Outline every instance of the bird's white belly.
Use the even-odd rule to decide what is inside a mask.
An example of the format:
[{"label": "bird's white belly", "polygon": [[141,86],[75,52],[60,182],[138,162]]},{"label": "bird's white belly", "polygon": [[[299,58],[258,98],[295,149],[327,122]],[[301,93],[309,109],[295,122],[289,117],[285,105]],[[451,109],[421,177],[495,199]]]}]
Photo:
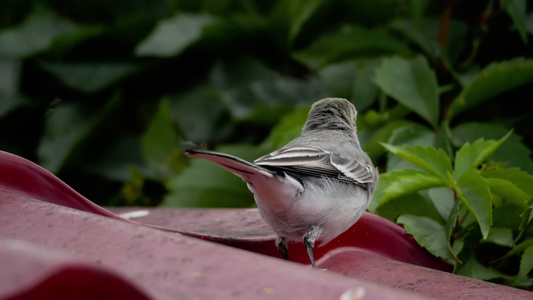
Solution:
[{"label": "bird's white belly", "polygon": [[351,227],[361,216],[366,209],[368,202],[368,192],[364,189],[356,185],[343,183],[322,178],[317,178],[309,181],[306,185],[305,190],[299,196],[289,201],[283,201],[286,205],[284,209],[275,211],[269,208],[268,204],[269,202],[268,195],[262,195],[258,193],[254,193],[257,204],[261,214],[266,223],[281,237],[283,237],[287,240],[294,240],[301,241],[305,233],[309,231],[312,226],[317,225],[322,226],[322,233],[318,239],[324,245]]}]

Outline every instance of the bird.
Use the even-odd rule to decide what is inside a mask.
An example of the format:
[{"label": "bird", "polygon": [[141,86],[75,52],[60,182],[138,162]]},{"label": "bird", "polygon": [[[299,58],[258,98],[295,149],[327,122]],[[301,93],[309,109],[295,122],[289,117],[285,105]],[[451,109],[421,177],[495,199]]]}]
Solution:
[{"label": "bird", "polygon": [[351,102],[342,98],[326,98],[313,103],[300,135],[278,150],[258,158],[253,163],[232,155],[206,150],[190,149],[185,151],[188,156],[208,160],[222,167],[241,178],[253,194],[261,217],[277,235],[275,242],[284,259],[289,260],[288,243],[294,241],[303,242],[313,268],[317,268],[313,251],[316,242],[320,242],[318,246],[325,245],[347,230],[356,223],[366,210],[378,183],[379,174],[368,155],[362,150],[357,134],[357,110]]}]

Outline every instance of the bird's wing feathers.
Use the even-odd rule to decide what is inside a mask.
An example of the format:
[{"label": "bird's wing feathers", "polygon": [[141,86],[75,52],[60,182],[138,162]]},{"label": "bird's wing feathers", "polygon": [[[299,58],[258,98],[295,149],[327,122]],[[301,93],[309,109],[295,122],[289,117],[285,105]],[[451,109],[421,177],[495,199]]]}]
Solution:
[{"label": "bird's wing feathers", "polygon": [[370,164],[366,163],[364,157],[347,159],[341,156],[337,153],[333,153],[330,160],[332,165],[336,168],[341,172],[343,177],[349,178],[359,183],[369,183],[374,182],[374,172],[373,168]]},{"label": "bird's wing feathers", "polygon": [[338,178],[340,180],[348,181],[362,184],[372,182],[374,177],[372,167],[367,164],[363,158],[363,164],[357,159],[346,159],[335,153],[317,148],[297,146],[299,147],[293,147],[283,148],[277,151],[257,159],[254,163],[260,166],[272,167],[312,176],[326,176]]}]

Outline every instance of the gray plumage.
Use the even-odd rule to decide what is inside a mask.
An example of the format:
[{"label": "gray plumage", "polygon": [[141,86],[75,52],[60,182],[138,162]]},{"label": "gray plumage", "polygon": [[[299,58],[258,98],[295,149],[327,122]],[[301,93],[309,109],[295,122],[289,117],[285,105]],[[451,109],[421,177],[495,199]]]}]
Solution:
[{"label": "gray plumage", "polygon": [[357,112],[353,104],[344,99],[334,98],[327,98],[314,103],[310,110],[308,118],[303,128],[301,136],[293,140],[281,149],[259,158],[252,163],[230,155],[208,151],[192,150],[187,152],[190,156],[204,158],[218,164],[243,179],[253,194],[262,217],[278,236],[276,243],[285,258],[288,259],[288,241],[303,241],[314,268],[315,264],[312,249],[316,241],[326,244],[352,226],[363,214],[375,190],[378,180],[378,173],[367,154],[362,150],[356,132],[356,124]]}]

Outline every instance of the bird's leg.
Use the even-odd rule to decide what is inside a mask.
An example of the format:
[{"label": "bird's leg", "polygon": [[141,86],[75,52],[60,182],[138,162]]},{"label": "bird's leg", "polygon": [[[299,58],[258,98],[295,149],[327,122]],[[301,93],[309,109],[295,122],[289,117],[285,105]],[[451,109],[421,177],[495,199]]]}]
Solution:
[{"label": "bird's leg", "polygon": [[316,241],[322,232],[322,226],[320,225],[313,225],[309,231],[304,235],[303,240],[304,245],[306,249],[311,262],[312,267],[316,269],[316,265],[313,252],[313,248]]},{"label": "bird's leg", "polygon": [[277,237],[276,241],[276,245],[285,260],[291,260],[289,259],[288,250],[288,246],[286,241],[285,238],[281,237]]}]

